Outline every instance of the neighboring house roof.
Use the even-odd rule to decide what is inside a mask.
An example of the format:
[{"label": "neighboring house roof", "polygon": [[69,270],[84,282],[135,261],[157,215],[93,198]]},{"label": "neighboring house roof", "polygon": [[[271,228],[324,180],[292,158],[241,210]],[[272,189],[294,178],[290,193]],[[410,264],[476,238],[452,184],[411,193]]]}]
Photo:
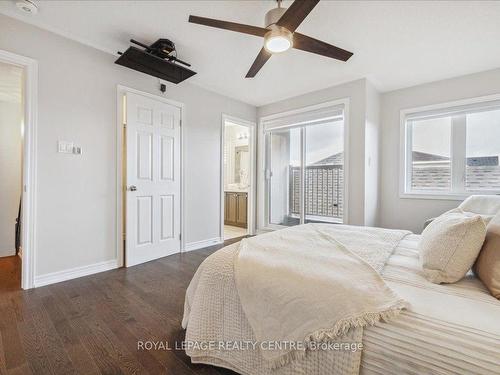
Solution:
[{"label": "neighboring house roof", "polygon": [[[314,167],[307,171],[305,188],[306,192],[306,211],[307,215],[342,217],[343,211],[343,175],[341,168],[334,168],[330,166],[343,164],[343,152],[322,159],[309,166]],[[448,158],[443,156],[419,152],[413,152],[414,162],[412,169],[412,187],[419,190],[446,191],[450,189],[451,181],[451,166]],[[500,169],[499,156],[467,157],[466,178],[465,183],[467,191],[475,191],[500,190]],[[299,167],[291,167],[296,172],[290,180],[290,213],[298,214],[300,205],[299,194],[300,189]],[[330,179],[328,173],[333,173],[335,169],[339,179]],[[318,195],[318,188],[322,193]]]},{"label": "neighboring house roof", "polygon": [[[471,157],[467,158],[467,166],[499,166],[499,156],[482,156],[480,157]],[[449,161],[449,157],[433,154],[415,151],[413,151],[413,162],[422,162]],[[312,164],[312,165],[316,166],[325,165],[343,165],[343,153],[341,152],[336,154],[331,155]]]},{"label": "neighboring house roof", "polygon": [[[451,182],[451,169],[449,163],[450,157],[415,151],[413,153],[413,160],[414,164],[412,182],[413,187],[419,189],[448,189]],[[499,156],[467,157],[467,165],[466,188],[473,190],[496,190],[500,189],[500,173]],[[313,166],[332,165],[343,165],[343,152],[331,155],[312,164]]]},{"label": "neighboring house roof", "polygon": [[331,155],[312,164],[312,165],[316,166],[327,165],[343,165],[343,152],[342,152],[335,154]]},{"label": "neighboring house roof", "polygon": [[[413,158],[414,164],[413,169],[412,184],[413,188],[420,189],[449,189],[451,182],[451,167],[449,162],[449,158],[437,155],[429,154],[418,152],[413,152]],[[473,157],[467,158],[466,183],[466,188],[470,190],[496,190],[500,189],[500,169],[498,156],[484,156],[480,157]],[[442,163],[434,164],[437,161],[442,161]]]},{"label": "neighboring house roof", "polygon": [[414,162],[433,161],[445,161],[449,160],[449,157],[442,156],[434,154],[425,153],[416,151],[413,151],[412,154],[413,160]]},{"label": "neighboring house roof", "polygon": [[499,157],[497,156],[487,156],[483,157],[471,157],[467,158],[467,166],[498,166],[499,164]]},{"label": "neighboring house roof", "polygon": [[[499,156],[482,156],[480,157],[471,157],[467,158],[467,166],[495,166],[499,165]],[[414,151],[412,153],[413,158],[413,162],[424,162],[429,161],[427,162],[442,161],[449,161],[449,157],[433,154],[426,153]]]}]

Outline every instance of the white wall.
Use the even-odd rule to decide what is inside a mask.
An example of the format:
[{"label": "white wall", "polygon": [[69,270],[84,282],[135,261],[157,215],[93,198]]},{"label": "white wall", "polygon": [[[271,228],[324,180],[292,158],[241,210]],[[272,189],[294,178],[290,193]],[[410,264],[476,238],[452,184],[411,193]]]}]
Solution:
[{"label": "white wall", "polygon": [[379,164],[380,152],[380,134],[381,130],[380,119],[380,94],[368,80],[366,83],[366,113],[365,136],[365,226],[376,226],[379,207],[379,202],[380,168]]},{"label": "white wall", "polygon": [[[5,16],[0,16],[0,49],[37,59],[39,65],[38,176],[37,247],[35,273],[41,275],[115,259],[116,197],[116,85],[120,84],[156,94],[159,80],[114,64],[115,57]],[[254,107],[211,92],[185,82],[177,86],[168,84],[166,97],[185,103],[186,119],[184,126],[185,183],[186,187],[185,214],[186,220],[185,239],[187,243],[219,237],[220,171],[220,127],[222,113],[255,122],[256,111]],[[83,147],[83,154],[79,156],[56,153],[57,139],[72,141]]]},{"label": "white wall", "polygon": [[[367,106],[367,101],[378,100],[376,91],[365,79],[361,79],[288,99],[260,107],[257,113],[259,118],[265,116],[339,99],[350,98],[349,119],[349,166],[347,166],[349,177],[348,196],[348,215],[350,224],[359,225],[372,224],[373,219],[377,214],[371,205],[365,209],[365,184],[378,185],[377,167],[365,177],[365,136],[367,125],[367,108],[369,108],[371,121],[375,124],[377,115],[375,110]],[[370,188],[369,198],[376,193]],[[378,106],[375,102],[372,106]]]},{"label": "white wall", "polygon": [[434,217],[458,205],[461,201],[445,200],[406,199],[399,198],[399,165],[400,157],[399,153],[400,141],[400,110],[405,109],[500,93],[500,69],[455,78],[431,83],[383,94],[381,103],[382,137],[381,148],[382,154],[380,208],[378,223],[382,227],[408,229],[420,234],[424,222],[427,218]]},{"label": "white wall", "polygon": [[22,149],[21,126],[22,117],[21,104],[13,102],[0,101],[0,257],[4,256],[15,255],[15,220],[18,214],[19,204],[21,196],[22,174],[21,157]]}]

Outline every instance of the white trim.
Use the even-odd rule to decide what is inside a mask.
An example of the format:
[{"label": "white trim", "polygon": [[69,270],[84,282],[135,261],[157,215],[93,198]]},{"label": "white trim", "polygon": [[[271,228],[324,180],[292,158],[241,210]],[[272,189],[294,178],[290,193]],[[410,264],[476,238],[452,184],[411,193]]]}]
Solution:
[{"label": "white trim", "polygon": [[401,112],[406,117],[413,114],[422,112],[426,112],[443,109],[448,109],[454,107],[466,106],[476,104],[500,100],[500,94],[493,94],[491,95],[462,99],[448,102],[444,102],[430,105],[408,108],[402,109]]},{"label": "white trim", "polygon": [[[118,84],[116,89],[126,92],[132,93],[150,98],[159,101],[184,109],[185,106],[184,103],[163,97],[163,96],[158,95],[132,88],[124,85]],[[183,115],[181,118],[184,119]]]},{"label": "white trim", "polygon": [[34,281],[36,257],[36,219],[37,177],[37,129],[38,107],[38,62],[33,59],[1,50],[0,51],[0,61],[19,66],[23,68],[25,77],[24,82],[24,137],[23,160],[22,235],[22,241],[24,249],[23,253],[22,262],[21,287],[24,289],[29,289],[34,287]]},{"label": "white trim", "polygon": [[[301,223],[305,223],[305,219],[306,215],[305,210],[305,196],[306,184],[305,180],[306,176],[306,157],[307,149],[306,145],[307,139],[305,127],[300,127],[300,143],[301,149],[300,153],[301,157],[301,165],[300,188],[301,193],[299,196],[300,216],[299,221]],[[290,208],[289,199],[287,199],[287,212],[290,212]],[[287,175],[288,182],[287,180],[287,186],[290,186],[291,181]]]},{"label": "white trim", "polygon": [[275,119],[289,116],[303,113],[321,109],[323,108],[332,107],[345,104],[347,102],[349,102],[349,98],[344,98],[342,99],[338,99],[330,101],[320,103],[308,106],[282,112],[272,114],[260,117],[259,121],[264,122]]},{"label": "white trim", "polygon": [[181,236],[180,245],[180,252],[185,251],[185,192],[184,153],[184,130],[186,113],[184,103],[183,103],[160,96],[118,84],[117,87],[117,110],[116,143],[116,220],[115,224],[116,232],[116,253],[117,263],[119,267],[124,267],[124,231],[123,226],[124,214],[123,209],[124,187],[122,183],[123,179],[123,100],[123,95],[128,92],[144,96],[159,101],[178,107],[181,111],[180,142],[181,147],[180,166],[181,175],[180,190],[181,197],[180,206],[180,232]]},{"label": "white trim", "polygon": [[35,284],[35,287],[39,287],[73,279],[98,273],[118,268],[119,267],[118,260],[114,259],[97,263],[65,270],[50,273],[38,276],[36,276],[34,284]]},{"label": "white trim", "polygon": [[[473,195],[476,193],[466,194],[467,195],[461,194],[443,194],[442,192],[432,191],[417,191],[410,193],[406,193],[400,194],[400,199],[416,199],[443,200],[462,201],[471,195]],[[485,194],[482,191],[481,194]]]},{"label": "white trim", "polygon": [[224,184],[224,153],[225,131],[225,122],[228,121],[249,128],[250,137],[249,140],[249,152],[250,168],[251,172],[250,177],[250,185],[248,190],[247,215],[247,234],[254,235],[256,230],[256,185],[256,176],[257,172],[256,153],[257,136],[256,123],[254,122],[228,115],[223,113],[221,120],[220,156],[220,223],[219,234],[220,238],[224,239],[224,228],[225,206],[224,201],[225,197]]},{"label": "white trim", "polygon": [[124,120],[123,116],[124,110],[123,105],[124,101],[123,97],[124,93],[122,88],[119,84],[117,87],[117,112],[116,116],[117,121],[116,134],[116,202],[116,239],[115,237],[116,245],[116,253],[115,251],[118,267],[124,267],[125,250],[124,243],[125,245],[124,219],[125,221],[123,199],[124,199],[123,172],[123,164]]},{"label": "white trim", "polygon": [[[411,167],[411,150],[409,149],[408,134],[408,121],[412,120],[411,115],[422,113],[450,109],[449,113],[443,113],[443,115],[453,116],[458,113],[453,111],[454,108],[496,101],[500,101],[500,94],[494,94],[485,96],[463,99],[447,102],[423,106],[404,109],[400,110],[400,141],[399,164],[399,198],[408,199],[456,200],[461,201],[474,194],[493,195],[498,195],[500,191],[450,191],[449,193],[441,191],[429,191],[415,190],[411,189],[411,181],[408,177],[409,171]],[[463,182],[464,176],[451,176],[454,180],[454,185],[463,186]],[[459,138],[460,143],[465,143],[464,139]],[[460,158],[465,155],[459,155]],[[454,168],[457,169],[457,164]],[[453,142],[451,146],[453,148]]]},{"label": "white trim", "polygon": [[259,118],[258,135],[258,152],[257,175],[257,190],[258,194],[257,201],[257,210],[258,214],[257,221],[257,233],[272,230],[284,228],[284,226],[275,225],[267,223],[268,205],[266,195],[266,180],[265,176],[266,160],[266,144],[264,124],[267,121],[311,111],[317,110],[328,107],[344,105],[344,190],[343,198],[344,202],[343,213],[343,224],[349,224],[349,172],[350,168],[349,159],[350,129],[350,98],[347,97],[300,108],[264,116]]},{"label": "white trim", "polygon": [[264,127],[266,131],[279,129],[301,127],[305,125],[319,124],[327,122],[331,122],[343,120],[343,105],[334,105],[332,106],[318,108],[306,111],[300,113],[296,113],[278,117],[273,119],[266,119],[264,122]]},{"label": "white trim", "polygon": [[466,115],[462,114],[458,116],[452,116],[451,121],[451,142],[450,146],[451,176],[451,192],[457,194],[462,194],[462,192],[466,191],[466,158],[467,160],[466,151]]},{"label": "white trim", "polygon": [[344,192],[343,198],[344,202],[343,213],[343,224],[349,224],[349,196],[350,166],[349,162],[350,158],[350,98],[345,98],[347,99],[343,99],[344,109],[344,170]]},{"label": "white trim", "polygon": [[185,244],[184,251],[185,252],[201,249],[203,248],[221,244],[224,242],[222,238],[223,237],[217,237],[215,238],[187,243]]}]

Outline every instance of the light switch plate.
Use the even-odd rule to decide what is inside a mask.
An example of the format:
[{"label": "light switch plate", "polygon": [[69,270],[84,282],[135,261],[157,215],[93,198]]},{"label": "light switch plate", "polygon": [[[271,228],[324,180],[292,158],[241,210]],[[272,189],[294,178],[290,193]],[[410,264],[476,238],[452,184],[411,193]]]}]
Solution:
[{"label": "light switch plate", "polygon": [[58,141],[58,152],[61,153],[73,153],[73,146],[74,148],[73,142],[63,141]]}]

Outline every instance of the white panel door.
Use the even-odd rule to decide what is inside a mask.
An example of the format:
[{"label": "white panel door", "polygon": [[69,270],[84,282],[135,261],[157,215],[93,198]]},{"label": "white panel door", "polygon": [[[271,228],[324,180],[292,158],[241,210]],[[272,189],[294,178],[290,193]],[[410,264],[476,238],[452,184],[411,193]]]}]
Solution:
[{"label": "white panel door", "polygon": [[169,255],[180,251],[180,120],[181,112],[180,108],[138,94],[126,93],[126,100],[126,183],[126,238],[125,259],[127,267]]}]

